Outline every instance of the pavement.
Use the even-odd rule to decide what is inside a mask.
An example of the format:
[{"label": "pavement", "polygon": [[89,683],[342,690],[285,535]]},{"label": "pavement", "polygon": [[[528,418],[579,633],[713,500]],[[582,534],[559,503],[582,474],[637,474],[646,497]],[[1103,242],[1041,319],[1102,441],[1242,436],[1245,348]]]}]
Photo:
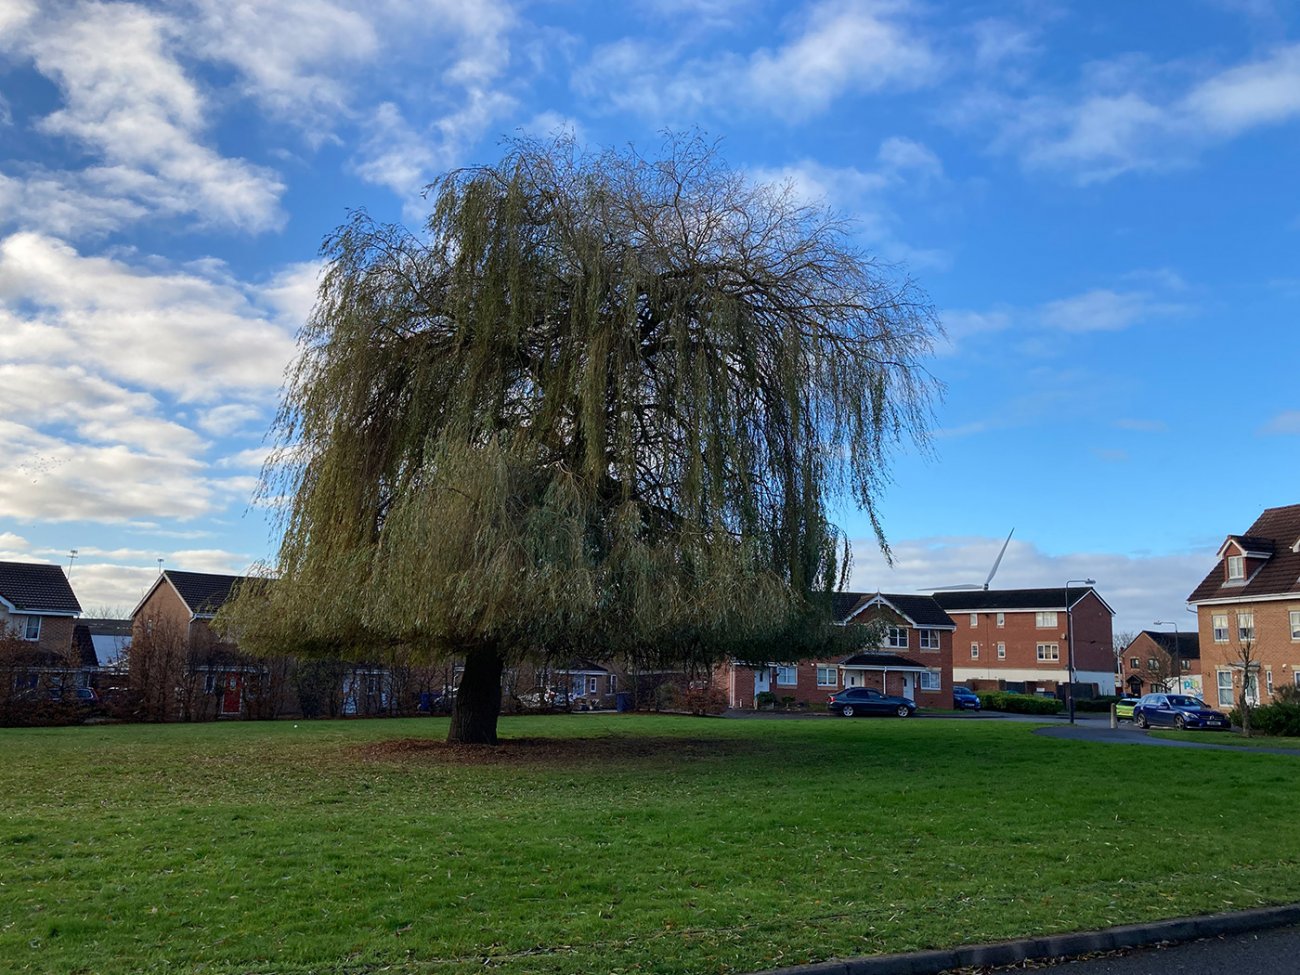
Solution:
[{"label": "pavement", "polygon": [[1102,930],[955,948],[824,962],[769,971],[762,975],[941,975],[946,972],[988,972],[1009,969],[1069,967],[1070,975],[1149,975],[1155,973],[1185,975],[1276,975],[1297,971],[1296,960],[1300,944],[1300,903],[1275,907],[1114,927]]}]

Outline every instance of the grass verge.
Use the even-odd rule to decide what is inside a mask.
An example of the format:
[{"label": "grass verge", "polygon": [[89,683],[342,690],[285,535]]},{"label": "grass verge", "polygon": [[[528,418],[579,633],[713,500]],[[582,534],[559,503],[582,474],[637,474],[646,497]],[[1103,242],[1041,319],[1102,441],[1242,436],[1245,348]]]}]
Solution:
[{"label": "grass verge", "polygon": [[1106,746],[1034,736],[1030,723],[962,721],[742,721],[602,715],[502,719],[507,745],[497,751],[438,747],[446,724],[435,720],[78,728],[0,731],[0,959],[15,972],[402,973],[537,972],[742,972],[821,959],[985,941],[1294,900],[1300,845],[1292,814],[1299,793],[1293,757]]}]

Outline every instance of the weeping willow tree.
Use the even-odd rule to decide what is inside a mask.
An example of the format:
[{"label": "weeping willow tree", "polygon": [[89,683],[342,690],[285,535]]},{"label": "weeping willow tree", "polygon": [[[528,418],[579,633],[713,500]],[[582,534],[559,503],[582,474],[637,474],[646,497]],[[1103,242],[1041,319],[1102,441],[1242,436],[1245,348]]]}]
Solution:
[{"label": "weeping willow tree", "polygon": [[431,187],[432,213],[422,236],[357,215],[324,244],[327,263],[275,426],[278,449],[263,474],[263,492],[284,502],[276,584],[236,600],[231,615],[246,645],[321,654],[399,645],[464,663],[448,740],[495,743],[503,668],[528,655],[562,652],[705,664],[725,656],[790,659],[790,649],[826,634],[821,606],[847,566],[847,547],[828,510],[845,498],[865,510],[883,548],[885,541],[875,506],[889,449],[902,439],[925,442],[934,383],[920,364],[936,330],[931,307],[909,281],[892,279],[856,249],[833,214],[801,203],[790,187],[755,185],[727,167],[699,139],[671,140],[659,161],[629,151],[583,152],[569,140],[513,142],[499,164],[455,171]]}]

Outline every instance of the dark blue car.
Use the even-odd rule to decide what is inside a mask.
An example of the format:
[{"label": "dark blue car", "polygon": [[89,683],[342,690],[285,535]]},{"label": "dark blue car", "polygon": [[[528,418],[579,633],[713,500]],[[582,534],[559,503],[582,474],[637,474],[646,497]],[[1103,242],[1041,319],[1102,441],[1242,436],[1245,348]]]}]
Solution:
[{"label": "dark blue car", "polygon": [[953,702],[954,708],[959,710],[968,709],[979,711],[981,707],[981,700],[975,692],[962,685],[954,685],[953,690]]},{"label": "dark blue car", "polygon": [[1143,696],[1133,708],[1133,722],[1140,728],[1166,726],[1181,729],[1227,729],[1231,726],[1228,717],[1221,712],[1210,708],[1202,700],[1188,695],[1157,693],[1152,693]]},{"label": "dark blue car", "polygon": [[828,707],[831,712],[847,717],[862,716],[874,714],[885,715],[895,715],[901,718],[910,717],[916,710],[916,703],[909,698],[882,694],[875,689],[858,687],[846,689],[828,697]]}]

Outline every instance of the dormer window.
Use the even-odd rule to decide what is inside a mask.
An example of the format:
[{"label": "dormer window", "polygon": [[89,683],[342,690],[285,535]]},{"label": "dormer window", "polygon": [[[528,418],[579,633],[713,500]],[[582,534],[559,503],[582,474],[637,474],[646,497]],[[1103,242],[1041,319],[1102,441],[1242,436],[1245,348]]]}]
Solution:
[{"label": "dormer window", "polygon": [[1245,578],[1245,561],[1243,556],[1228,556],[1227,561],[1227,577],[1229,581],[1242,580]]}]

